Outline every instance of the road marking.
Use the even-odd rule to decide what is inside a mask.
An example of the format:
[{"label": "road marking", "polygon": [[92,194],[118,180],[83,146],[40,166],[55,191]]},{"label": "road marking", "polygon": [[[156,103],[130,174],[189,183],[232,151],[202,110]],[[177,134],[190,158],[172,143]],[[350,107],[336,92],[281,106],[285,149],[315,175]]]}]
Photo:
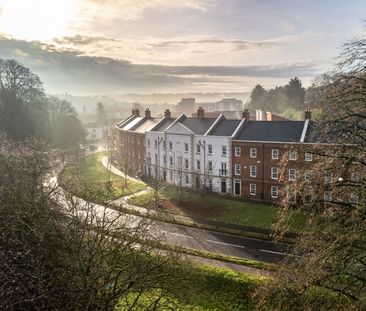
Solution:
[{"label": "road marking", "polygon": [[212,240],[205,240],[208,242],[218,244],[229,246],[230,246],[241,248],[245,248],[245,246],[233,244],[221,242]]},{"label": "road marking", "polygon": [[189,238],[193,239],[194,237],[182,234],[170,232],[164,231],[160,231],[163,233],[164,233],[177,236]]},{"label": "road marking", "polygon": [[279,252],[267,250],[260,249],[260,251],[274,254],[287,255],[286,253]]}]

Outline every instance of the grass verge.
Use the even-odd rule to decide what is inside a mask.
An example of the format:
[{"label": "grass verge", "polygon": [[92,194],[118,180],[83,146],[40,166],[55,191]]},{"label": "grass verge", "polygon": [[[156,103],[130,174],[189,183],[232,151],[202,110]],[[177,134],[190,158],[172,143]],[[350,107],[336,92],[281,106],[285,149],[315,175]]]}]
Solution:
[{"label": "grass verge", "polygon": [[60,183],[66,188],[75,195],[95,203],[103,203],[111,201],[126,195],[132,194],[145,189],[146,185],[141,182],[137,182],[129,179],[125,179],[117,175],[112,173],[104,167],[101,161],[105,153],[97,153],[81,159],[76,163],[73,163],[65,167],[59,177]]},{"label": "grass verge", "polygon": [[[269,229],[276,222],[279,215],[280,209],[271,205],[242,201],[234,199],[222,197],[215,195],[207,195],[203,197],[199,194],[194,192],[186,191],[181,195],[173,190],[163,190],[160,192],[161,202],[160,210],[183,216],[187,216],[193,218],[204,219],[231,224],[235,224],[260,228]],[[129,199],[129,203],[133,205],[144,207],[151,209],[156,209],[153,192],[149,192]],[[295,213],[290,224],[293,231],[298,231],[303,225],[306,219],[305,215],[299,213]]]},{"label": "grass verge", "polygon": [[[230,263],[254,268],[262,270],[275,271],[277,267],[276,265],[272,264],[249,259],[232,256],[228,256],[226,255],[199,250],[188,248],[181,247],[177,246],[173,246],[168,244],[164,244],[164,248],[168,250],[174,251],[180,253],[200,257]],[[161,249],[161,244],[160,247]]]},{"label": "grass verge", "polygon": [[[203,311],[214,310],[218,311],[249,310],[254,310],[254,305],[251,296],[256,287],[265,281],[265,277],[236,272],[227,269],[219,268],[214,268],[202,265],[192,264],[189,273],[189,286],[185,289],[180,290],[175,297],[165,295],[161,291],[157,290],[144,294],[140,303],[135,309],[143,310],[155,300],[157,296],[161,297],[160,303],[166,306],[160,309],[162,310],[191,311]],[[120,311],[125,310],[129,302],[132,302],[138,293],[129,295],[127,301],[121,301],[116,310]]]}]

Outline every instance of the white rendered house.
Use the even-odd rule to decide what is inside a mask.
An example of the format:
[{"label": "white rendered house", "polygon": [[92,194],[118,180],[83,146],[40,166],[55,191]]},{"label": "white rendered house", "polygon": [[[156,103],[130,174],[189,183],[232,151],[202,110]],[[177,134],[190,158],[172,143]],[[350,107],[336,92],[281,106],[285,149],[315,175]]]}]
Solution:
[{"label": "white rendered house", "polygon": [[231,174],[231,137],[242,121],[240,120],[228,120],[222,115],[216,118],[205,118],[203,108],[197,110],[197,118],[188,117],[183,114],[176,119],[171,118],[169,113],[166,112],[165,117],[154,127],[146,132],[147,175],[160,179],[171,184],[197,189],[207,188],[218,193],[231,193],[232,189]]}]

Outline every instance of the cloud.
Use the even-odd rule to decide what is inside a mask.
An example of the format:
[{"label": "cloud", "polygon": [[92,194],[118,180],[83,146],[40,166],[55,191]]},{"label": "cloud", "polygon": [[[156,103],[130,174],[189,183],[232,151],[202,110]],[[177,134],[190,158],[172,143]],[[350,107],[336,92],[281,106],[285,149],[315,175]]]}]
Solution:
[{"label": "cloud", "polygon": [[56,44],[63,45],[69,45],[69,44],[77,46],[89,45],[101,42],[114,42],[119,41],[114,39],[105,37],[97,37],[78,35],[74,35],[76,36],[67,36],[59,38],[57,38],[53,40]]},{"label": "cloud", "polygon": [[220,46],[227,45],[231,46],[235,50],[239,50],[237,51],[256,48],[267,48],[276,46],[280,44],[280,42],[270,41],[271,40],[265,41],[257,41],[235,40],[228,40],[220,38],[202,38],[204,39],[188,40],[172,40],[162,41],[155,43],[151,43],[151,46],[161,48],[173,47],[196,46]]},{"label": "cloud", "polygon": [[203,0],[180,0],[178,1],[166,0],[94,0],[77,0],[78,3],[82,13],[88,15],[92,16],[96,14],[105,18],[132,20],[136,20],[143,17],[145,10],[150,9],[156,9],[161,10],[185,8],[197,10],[206,10],[208,6],[210,6],[208,2]]},{"label": "cloud", "polygon": [[[289,78],[294,76],[305,77],[313,76],[318,73],[318,63],[308,62],[242,66],[171,66],[152,64],[138,64],[122,59],[82,55],[77,51],[69,49],[58,49],[56,46],[35,41],[31,42],[0,37],[0,58],[16,58],[37,73],[45,83],[46,90],[53,92],[68,92],[81,94],[100,93],[104,94],[111,93],[134,92],[152,92],[162,90],[192,89],[204,85],[223,85],[230,90],[230,83],[238,85],[240,81],[244,81],[248,79],[255,80],[262,78]],[[83,43],[86,38],[79,38]]]}]

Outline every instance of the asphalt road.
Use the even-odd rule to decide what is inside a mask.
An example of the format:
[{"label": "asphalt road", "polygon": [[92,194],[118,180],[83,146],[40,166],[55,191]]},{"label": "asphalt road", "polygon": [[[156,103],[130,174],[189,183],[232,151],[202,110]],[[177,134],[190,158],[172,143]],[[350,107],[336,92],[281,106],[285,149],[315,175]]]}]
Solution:
[{"label": "asphalt road", "polygon": [[[238,236],[201,229],[198,229],[180,225],[157,221],[150,221],[151,233],[158,239],[169,244],[189,248],[226,255],[256,260],[269,263],[277,263],[283,259],[286,255],[286,246],[282,244],[280,245],[270,241],[263,240]],[[138,224],[143,218],[138,216],[126,214],[122,215],[115,210],[98,205],[93,204],[94,211],[101,217],[105,217],[105,215],[112,220],[118,218],[125,223],[131,226]],[[54,186],[57,185],[57,177],[51,177],[49,183]],[[61,191],[58,197],[60,201],[65,200]],[[88,204],[79,198],[80,203]]]},{"label": "asphalt road", "polygon": [[222,254],[224,255],[233,256],[257,260],[269,263],[277,263],[283,259],[286,255],[286,245],[280,245],[270,241],[262,240],[253,238],[249,238],[211,231],[200,229],[192,228],[180,225],[161,222],[155,222],[151,225],[154,227],[158,237],[163,241],[173,245]]}]

